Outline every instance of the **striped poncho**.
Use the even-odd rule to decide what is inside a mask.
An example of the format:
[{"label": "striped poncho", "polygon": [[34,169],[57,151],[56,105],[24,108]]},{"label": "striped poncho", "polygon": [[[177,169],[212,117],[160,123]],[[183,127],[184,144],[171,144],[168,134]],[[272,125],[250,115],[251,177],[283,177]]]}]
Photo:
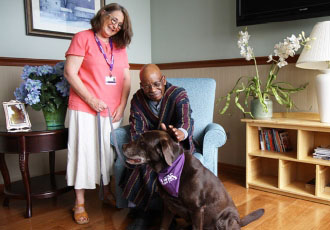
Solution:
[{"label": "striped poncho", "polygon": [[[167,82],[164,94],[161,102],[159,115],[155,115],[149,107],[148,100],[149,100],[144,94],[142,89],[138,90],[131,101],[130,121],[131,131],[131,139],[134,140],[138,139],[140,135],[149,130],[160,130],[160,124],[163,123],[168,127],[168,125],[172,125],[177,128],[182,128],[186,130],[189,136],[183,141],[181,143],[184,149],[194,152],[194,147],[192,135],[193,133],[194,122],[191,116],[192,111],[190,107],[189,100],[186,91],[182,88],[174,86]],[[155,195],[157,175],[148,165],[144,165],[136,167],[126,168],[120,183],[123,189],[123,194],[125,198],[134,203],[139,207],[144,209],[148,209],[150,203]]]}]

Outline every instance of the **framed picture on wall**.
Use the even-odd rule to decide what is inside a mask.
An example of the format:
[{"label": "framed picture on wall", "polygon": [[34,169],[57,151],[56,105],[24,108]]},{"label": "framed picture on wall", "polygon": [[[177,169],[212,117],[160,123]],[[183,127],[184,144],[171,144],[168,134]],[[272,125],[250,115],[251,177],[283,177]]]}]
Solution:
[{"label": "framed picture on wall", "polygon": [[7,130],[10,131],[14,132],[23,131],[27,131],[31,129],[31,125],[28,114],[23,103],[13,100],[12,100],[8,102],[3,102],[3,106],[5,114]]},{"label": "framed picture on wall", "polygon": [[24,0],[25,4],[26,28],[27,35],[42,36],[53,37],[58,38],[71,39],[75,33],[91,28],[90,20],[98,11],[98,10],[104,6],[106,0]]}]

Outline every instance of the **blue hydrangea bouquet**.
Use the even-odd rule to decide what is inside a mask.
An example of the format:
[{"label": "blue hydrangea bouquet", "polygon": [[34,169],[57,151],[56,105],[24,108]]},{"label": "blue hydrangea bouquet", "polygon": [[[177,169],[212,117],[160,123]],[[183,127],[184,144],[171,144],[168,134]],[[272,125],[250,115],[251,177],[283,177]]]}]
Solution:
[{"label": "blue hydrangea bouquet", "polygon": [[21,77],[23,81],[20,86],[15,90],[14,94],[17,100],[25,104],[30,105],[34,109],[38,111],[41,110],[48,112],[54,112],[58,109],[63,106],[67,107],[69,92],[69,84],[63,74],[64,70],[64,62],[59,62],[53,67],[48,65],[38,66],[30,66],[28,65],[24,66],[23,71]]}]

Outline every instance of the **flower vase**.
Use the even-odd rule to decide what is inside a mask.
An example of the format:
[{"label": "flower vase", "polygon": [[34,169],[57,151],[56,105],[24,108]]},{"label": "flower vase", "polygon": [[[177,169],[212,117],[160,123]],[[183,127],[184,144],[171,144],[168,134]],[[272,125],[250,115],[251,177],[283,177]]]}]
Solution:
[{"label": "flower vase", "polygon": [[67,111],[67,105],[61,105],[58,109],[53,112],[50,112],[43,109],[43,114],[45,119],[46,125],[48,129],[54,129],[64,127],[64,124]]},{"label": "flower vase", "polygon": [[273,112],[273,104],[272,100],[268,99],[265,99],[264,101],[267,107],[268,111],[264,111],[263,105],[260,102],[258,98],[254,98],[251,102],[251,113],[254,118],[255,119],[259,119],[264,120],[271,119]]}]

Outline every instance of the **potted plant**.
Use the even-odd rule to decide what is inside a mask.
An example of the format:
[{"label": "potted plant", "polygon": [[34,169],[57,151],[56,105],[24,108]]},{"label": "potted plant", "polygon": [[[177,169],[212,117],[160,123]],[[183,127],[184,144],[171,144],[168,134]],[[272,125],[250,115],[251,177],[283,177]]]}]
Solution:
[{"label": "potted plant", "polygon": [[14,94],[17,100],[31,106],[35,110],[39,111],[42,110],[45,118],[47,127],[60,126],[64,126],[65,117],[68,103],[69,91],[69,84],[63,74],[64,68],[64,62],[60,62],[53,66],[46,65],[40,66],[30,66],[28,65],[24,66],[21,76],[23,81],[20,86],[15,90]]},{"label": "potted plant", "polygon": [[[248,44],[250,36],[247,30],[239,32],[238,45],[240,49],[240,54],[248,61],[253,60],[255,66],[256,72],[254,76],[243,76],[238,79],[232,90],[228,92],[225,96],[221,97],[220,101],[224,99],[226,101],[224,106],[220,112],[220,114],[224,114],[227,110],[230,104],[233,94],[234,96],[235,105],[245,114],[249,114],[252,118],[265,119],[272,117],[272,104],[271,97],[274,97],[278,103],[285,106],[286,108],[290,109],[295,105],[290,95],[306,88],[308,84],[308,82],[298,87],[294,87],[290,84],[286,82],[276,82],[277,75],[280,69],[288,64],[286,60],[289,56],[293,57],[298,50],[303,46],[310,48],[308,42],[312,39],[305,36],[304,31],[297,37],[294,35],[275,45],[274,50],[274,55],[272,54],[268,56],[268,62],[272,64],[269,71],[267,79],[265,84],[262,84],[259,75],[257,63],[252,49]],[[251,111],[247,111],[248,103],[248,99],[252,96],[251,107]],[[241,96],[244,96],[244,104],[242,105],[239,100]]]}]

